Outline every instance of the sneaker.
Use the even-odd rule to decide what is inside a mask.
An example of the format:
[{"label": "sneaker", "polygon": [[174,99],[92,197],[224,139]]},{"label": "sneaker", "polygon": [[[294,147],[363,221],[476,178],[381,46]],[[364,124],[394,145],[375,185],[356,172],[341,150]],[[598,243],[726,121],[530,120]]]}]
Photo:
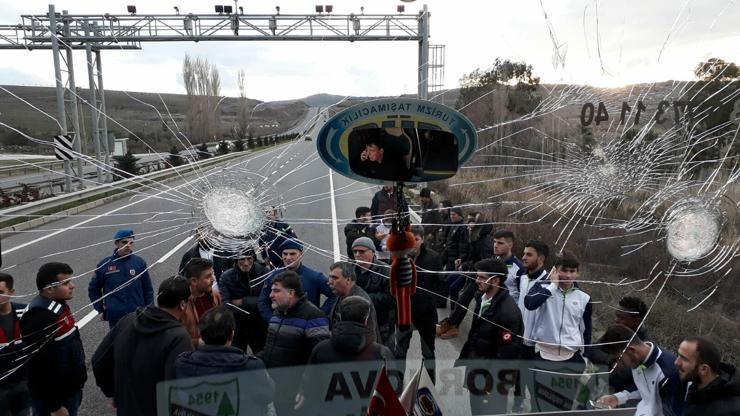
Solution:
[{"label": "sneaker", "polygon": [[439,337],[443,334],[448,331],[452,328],[452,326],[447,318],[444,318],[436,327],[436,335]]},{"label": "sneaker", "polygon": [[455,338],[459,336],[459,330],[457,326],[451,325],[450,324],[450,329],[444,332],[440,335],[441,339],[445,340]]}]

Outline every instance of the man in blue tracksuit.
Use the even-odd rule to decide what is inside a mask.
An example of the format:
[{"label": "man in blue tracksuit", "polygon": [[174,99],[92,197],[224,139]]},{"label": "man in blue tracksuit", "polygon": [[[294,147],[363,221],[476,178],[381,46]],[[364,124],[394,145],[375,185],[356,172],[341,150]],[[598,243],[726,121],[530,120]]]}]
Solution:
[{"label": "man in blue tracksuit", "polygon": [[122,229],[115,232],[114,239],[115,249],[112,255],[100,261],[95,270],[95,274],[90,283],[88,289],[89,298],[94,307],[101,315],[102,320],[108,321],[110,328],[113,328],[122,317],[140,307],[144,307],[153,303],[153,288],[145,260],[133,253],[134,233],[132,229]]},{"label": "man in blue tracksuit", "polygon": [[613,408],[624,404],[629,400],[640,400],[637,406],[635,415],[642,416],[682,416],[684,408],[684,401],[687,385],[681,381],[678,369],[674,364],[676,356],[652,342],[645,342],[629,328],[623,325],[615,325],[608,328],[603,337],[598,341],[602,349],[613,359],[618,359],[620,363],[632,369],[633,385],[622,391],[601,397],[598,402],[608,405]]},{"label": "man in blue tracksuit", "polygon": [[[273,270],[264,283],[259,299],[258,306],[260,313],[265,321],[270,321],[273,315],[272,301],[270,299],[270,295],[273,277],[287,270],[293,271],[299,275],[301,280],[301,284],[306,295],[307,300],[319,308],[328,316],[337,300],[337,295],[332,290],[328,283],[328,278],[322,273],[309,268],[302,264],[303,254],[303,247],[301,243],[293,239],[289,239],[281,244],[280,249],[285,267]],[[326,298],[322,306],[320,303],[320,295],[325,294]]]}]

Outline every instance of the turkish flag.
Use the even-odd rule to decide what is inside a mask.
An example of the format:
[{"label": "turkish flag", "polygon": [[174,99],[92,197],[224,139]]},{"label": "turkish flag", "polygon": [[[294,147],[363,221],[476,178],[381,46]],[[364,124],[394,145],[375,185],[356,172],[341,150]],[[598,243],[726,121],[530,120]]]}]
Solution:
[{"label": "turkish flag", "polygon": [[385,366],[383,366],[377,378],[374,392],[368,407],[367,416],[408,416],[400,402],[388,378]]}]

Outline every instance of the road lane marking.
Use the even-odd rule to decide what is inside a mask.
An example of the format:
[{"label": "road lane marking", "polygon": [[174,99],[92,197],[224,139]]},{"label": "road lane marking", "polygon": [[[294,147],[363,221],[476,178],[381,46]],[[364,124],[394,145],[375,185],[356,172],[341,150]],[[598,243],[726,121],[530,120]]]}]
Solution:
[{"label": "road lane marking", "polygon": [[339,248],[338,225],[336,207],[334,186],[333,177],[333,173],[331,169],[329,171],[330,197],[332,220],[332,240],[334,256],[334,261],[337,262],[341,260],[341,254]]}]

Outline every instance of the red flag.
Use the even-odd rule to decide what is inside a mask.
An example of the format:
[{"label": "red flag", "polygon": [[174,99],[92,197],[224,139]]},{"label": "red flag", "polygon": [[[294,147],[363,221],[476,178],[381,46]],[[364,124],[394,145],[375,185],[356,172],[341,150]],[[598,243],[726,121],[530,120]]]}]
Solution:
[{"label": "red flag", "polygon": [[383,366],[377,378],[374,392],[368,408],[367,416],[407,416],[406,412],[403,408],[388,378],[385,366]]}]

